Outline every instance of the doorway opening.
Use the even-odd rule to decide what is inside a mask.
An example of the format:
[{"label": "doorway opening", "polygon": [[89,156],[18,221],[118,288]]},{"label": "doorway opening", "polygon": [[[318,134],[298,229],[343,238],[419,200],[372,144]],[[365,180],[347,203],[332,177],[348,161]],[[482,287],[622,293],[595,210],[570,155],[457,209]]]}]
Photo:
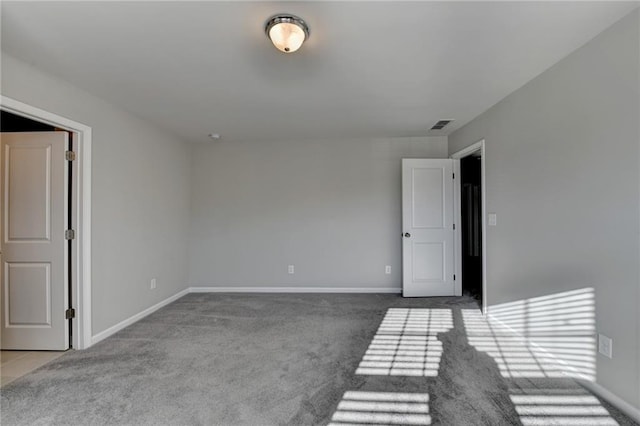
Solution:
[{"label": "doorway opening", "polygon": [[481,158],[480,153],[476,152],[460,160],[461,210],[461,246],[462,294],[473,297],[482,303],[482,206],[481,179]]},{"label": "doorway opening", "polygon": [[456,239],[456,255],[457,261],[456,270],[461,278],[462,294],[477,299],[482,308],[482,312],[486,314],[487,298],[486,271],[486,225],[485,221],[486,213],[485,142],[482,140],[455,153],[451,157],[458,162],[457,169],[460,174],[460,179],[456,179],[456,197],[458,201],[456,205],[456,214],[460,225]]},{"label": "doorway opening", "polygon": [[[63,313],[72,317],[69,327],[74,331],[69,340],[70,347],[77,349],[84,349],[92,346],[91,321],[91,159],[92,131],[91,127],[5,96],[1,96],[0,109],[2,113],[3,127],[7,124],[7,131],[12,131],[10,126],[21,126],[28,120],[38,123],[30,131],[44,131],[56,129],[67,133],[72,160],[68,165],[74,179],[67,189],[70,198],[66,207],[69,211],[68,220],[65,224],[71,232],[69,237],[72,241],[67,248],[68,252],[65,258],[65,264],[70,265],[65,283],[71,282],[68,305],[75,310]],[[8,123],[4,122],[6,116]]]},{"label": "doorway opening", "polygon": [[[69,152],[73,152],[73,133],[54,126],[4,111],[0,111],[0,133],[8,138],[12,135],[18,134],[26,136],[20,139],[12,139],[19,142],[15,147],[20,147],[20,140],[32,140],[33,133],[45,136],[53,133],[65,135],[63,149]],[[66,182],[66,188],[63,193],[53,191],[47,196],[58,198],[58,202],[52,201],[46,209],[51,209],[51,205],[61,203],[64,207],[64,215],[65,229],[73,229],[73,167],[66,163],[63,175]],[[73,260],[71,254],[73,247],[73,241],[70,237],[57,251],[59,258],[65,259],[60,266],[64,272],[64,281],[59,283],[64,288],[65,298],[63,308],[67,311],[72,310],[72,297],[73,281],[70,272],[73,267]],[[20,310],[26,307],[37,309],[42,303],[41,294],[33,289],[40,284],[37,279],[21,282],[20,287],[34,287],[29,291],[22,292],[15,288],[16,296],[25,305],[19,304]],[[17,350],[49,350],[51,343],[38,338],[38,334],[34,334],[35,339],[28,339],[30,347],[25,347],[12,340],[8,349],[4,338],[0,346],[2,350],[10,349]],[[8,268],[6,275],[0,278],[3,282],[2,290],[7,289],[0,311],[15,309],[11,302],[14,298],[9,296],[13,289],[7,277],[12,275],[10,264],[5,262],[3,269]],[[67,316],[65,328],[67,328],[68,338],[62,347],[62,342],[56,343],[56,350],[65,350],[70,348],[73,334],[71,316]],[[7,173],[5,185],[13,186],[7,177],[13,174],[4,168],[13,162],[4,156],[16,149],[8,149],[0,155],[3,159],[3,173]],[[25,177],[30,180],[40,178],[39,170],[29,167],[24,168]],[[14,211],[11,205],[6,205],[0,216],[9,212],[13,214],[30,214],[20,210]],[[13,198],[10,193],[5,193],[8,189],[3,188],[2,192],[6,202],[10,203]],[[47,308],[51,315],[56,315],[56,310],[51,308],[58,305],[57,303]],[[30,207],[31,211],[38,208],[38,204],[31,200]],[[58,280],[53,280],[49,277],[49,285],[58,286]],[[10,327],[7,323],[9,316],[3,316],[4,326]],[[19,330],[26,330],[22,327],[14,327],[16,333],[24,334]],[[2,226],[6,223],[12,224],[13,220],[9,218]],[[14,268],[20,265],[13,260]],[[3,231],[10,232],[10,225]],[[51,160],[62,162],[63,158]],[[45,259],[37,257],[40,262]],[[22,314],[22,318],[26,318],[26,314]],[[52,292],[51,287],[46,293]],[[23,338],[17,341],[27,340]],[[3,243],[3,253],[5,248]]]},{"label": "doorway opening", "polygon": [[57,129],[53,126],[45,123],[43,123],[2,110],[0,113],[0,132],[27,132],[50,131],[54,131]]},{"label": "doorway opening", "polygon": [[[33,120],[29,118],[13,114],[7,111],[0,111],[0,133],[20,133],[51,132],[64,132],[68,135],[65,149],[68,151],[73,151],[73,133],[48,124]],[[65,310],[71,308],[72,304],[71,296],[73,287],[72,277],[69,271],[71,271],[73,266],[73,260],[71,254],[73,240],[68,240],[65,246],[66,253],[63,255],[66,260],[64,267],[66,268],[65,276],[67,277],[66,281],[63,285],[67,287],[66,292],[68,296],[66,302]],[[64,202],[66,204],[65,219],[67,229],[73,229],[73,199],[71,195],[73,192],[73,168],[68,166],[66,172],[67,186],[67,190]],[[73,335],[73,327],[71,321],[67,321],[70,343]],[[30,296],[34,298],[35,294]]]}]

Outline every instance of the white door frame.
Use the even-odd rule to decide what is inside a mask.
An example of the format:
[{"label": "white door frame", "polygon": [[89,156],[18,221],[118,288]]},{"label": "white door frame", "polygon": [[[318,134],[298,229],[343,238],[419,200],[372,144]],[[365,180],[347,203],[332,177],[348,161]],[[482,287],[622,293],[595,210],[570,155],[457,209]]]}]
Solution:
[{"label": "white door frame", "polygon": [[[457,223],[461,224],[461,190],[460,167],[460,159],[468,156],[478,151],[481,153],[481,184],[482,250],[482,311],[486,316],[487,310],[487,270],[486,266],[487,252],[486,248],[487,244],[486,219],[486,190],[485,167],[486,162],[485,145],[485,140],[483,139],[467,147],[452,154],[451,158],[455,160],[454,168],[457,178],[454,183],[454,193],[455,201],[454,208],[455,219]],[[461,244],[461,226],[457,226],[455,232],[455,243],[456,275],[460,277],[459,283],[462,283],[462,270],[461,259],[462,255]]]},{"label": "white door frame", "polygon": [[78,238],[73,241],[71,254],[73,269],[70,273],[72,277],[72,305],[76,311],[76,316],[72,321],[73,334],[71,343],[74,349],[87,349],[91,344],[91,153],[92,131],[91,127],[85,125],[5,96],[1,96],[0,109],[13,114],[24,117],[72,132],[74,144],[73,148],[76,153],[76,161],[72,161],[73,173],[73,183],[72,198],[73,212],[72,216],[73,226],[77,231]]}]

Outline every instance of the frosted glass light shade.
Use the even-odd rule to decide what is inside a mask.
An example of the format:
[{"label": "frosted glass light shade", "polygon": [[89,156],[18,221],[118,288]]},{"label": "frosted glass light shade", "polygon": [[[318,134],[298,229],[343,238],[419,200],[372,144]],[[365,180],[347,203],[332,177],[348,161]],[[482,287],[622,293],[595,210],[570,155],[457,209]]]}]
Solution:
[{"label": "frosted glass light shade", "polygon": [[266,32],[269,38],[277,49],[286,53],[291,53],[298,50],[309,35],[308,28],[302,19],[289,15],[279,15],[271,18],[267,23],[266,28]]}]

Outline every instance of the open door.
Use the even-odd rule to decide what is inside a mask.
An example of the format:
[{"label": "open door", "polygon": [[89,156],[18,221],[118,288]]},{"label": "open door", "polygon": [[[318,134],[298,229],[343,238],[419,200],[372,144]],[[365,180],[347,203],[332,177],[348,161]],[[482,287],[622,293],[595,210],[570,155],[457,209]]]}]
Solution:
[{"label": "open door", "polygon": [[0,138],[0,184],[1,190],[0,211],[2,215],[0,222],[1,257],[0,268],[1,290],[0,295],[1,349],[38,350],[65,350],[69,348],[69,329],[65,314],[68,298],[67,273],[65,265],[67,259],[65,234],[66,222],[67,179],[65,153],[68,142],[68,132],[39,132],[35,133],[1,133]]},{"label": "open door", "polygon": [[454,226],[453,159],[402,159],[403,225],[403,297],[450,296],[457,295],[454,277]]}]

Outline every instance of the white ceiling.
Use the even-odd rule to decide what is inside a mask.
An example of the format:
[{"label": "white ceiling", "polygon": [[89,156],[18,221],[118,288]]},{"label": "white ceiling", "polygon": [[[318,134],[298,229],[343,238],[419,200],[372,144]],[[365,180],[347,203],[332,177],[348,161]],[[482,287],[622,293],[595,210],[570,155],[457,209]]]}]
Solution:
[{"label": "white ceiling", "polygon": [[[460,127],[580,46],[638,6],[637,2],[267,2],[2,2],[2,49],[193,142],[208,141],[208,133],[220,133],[226,141],[253,140],[423,136],[447,134]],[[308,22],[312,36],[299,52],[289,55],[278,52],[264,35],[264,22],[277,11],[297,14]],[[428,132],[436,120],[452,118],[456,120],[441,132]]]}]

